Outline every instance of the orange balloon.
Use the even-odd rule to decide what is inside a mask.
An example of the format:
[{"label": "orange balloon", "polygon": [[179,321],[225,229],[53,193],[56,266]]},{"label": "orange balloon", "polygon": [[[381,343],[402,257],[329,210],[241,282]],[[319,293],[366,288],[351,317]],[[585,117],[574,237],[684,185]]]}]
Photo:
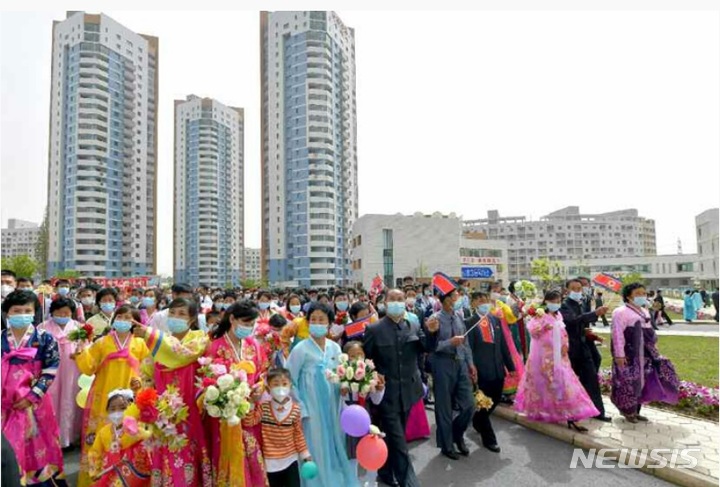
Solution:
[{"label": "orange balloon", "polygon": [[366,435],[358,444],[356,454],[358,462],[364,469],[371,471],[377,471],[384,465],[388,457],[388,450],[384,440],[378,436],[372,435]]}]

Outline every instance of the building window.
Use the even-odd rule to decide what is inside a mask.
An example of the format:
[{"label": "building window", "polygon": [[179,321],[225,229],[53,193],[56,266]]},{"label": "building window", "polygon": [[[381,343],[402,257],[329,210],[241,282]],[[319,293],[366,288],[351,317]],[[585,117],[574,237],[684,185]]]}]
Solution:
[{"label": "building window", "polygon": [[383,229],[383,253],[384,275],[385,284],[389,287],[394,287],[393,250],[393,229]]}]

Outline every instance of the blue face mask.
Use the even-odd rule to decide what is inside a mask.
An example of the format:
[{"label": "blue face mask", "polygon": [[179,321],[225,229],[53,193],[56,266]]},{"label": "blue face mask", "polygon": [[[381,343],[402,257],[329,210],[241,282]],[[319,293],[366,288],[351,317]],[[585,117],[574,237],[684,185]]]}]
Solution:
[{"label": "blue face mask", "polygon": [[259,307],[261,310],[265,310],[269,309],[270,305],[270,303],[268,302],[261,302],[259,303]]},{"label": "blue face mask", "polygon": [[168,317],[167,324],[169,331],[173,334],[178,334],[183,333],[187,331],[189,327],[187,321],[177,318],[172,317]]},{"label": "blue face mask", "polygon": [[454,311],[458,311],[462,309],[463,307],[463,301],[462,299],[458,299],[454,302],[453,307]]},{"label": "blue face mask", "polygon": [[136,296],[132,296],[129,301],[130,301],[131,304],[137,304],[139,302],[139,298]]},{"label": "blue face mask", "polygon": [[644,307],[648,305],[648,301],[647,297],[644,296],[634,297],[633,302],[634,304],[639,307]]},{"label": "blue face mask", "polygon": [[488,303],[486,303],[478,306],[477,311],[479,315],[483,316],[489,313],[491,309],[492,305]]},{"label": "blue face mask", "polygon": [[546,303],[546,304],[548,311],[553,312],[557,312],[561,308],[561,304],[559,303]]},{"label": "blue face mask", "polygon": [[349,303],[346,301],[338,301],[337,303],[336,301],[336,306],[339,311],[346,311],[348,308]]},{"label": "blue face mask", "polygon": [[406,310],[406,306],[404,302],[399,302],[393,301],[395,302],[387,302],[387,314],[391,316],[400,316],[404,314]]},{"label": "blue face mask", "polygon": [[8,316],[7,319],[8,324],[13,328],[19,329],[24,328],[32,324],[34,317],[32,314],[18,314],[16,315]]},{"label": "blue face mask", "polygon": [[69,292],[69,288],[63,287],[59,288],[58,289],[58,294],[60,294],[62,296],[66,296]]},{"label": "blue face mask", "polygon": [[297,315],[301,310],[301,306],[299,305],[291,305],[290,308],[290,310],[293,315]]},{"label": "blue face mask", "polygon": [[145,297],[143,298],[142,299],[142,303],[145,307],[149,307],[154,305],[155,303],[155,299],[151,297]]},{"label": "blue face mask", "polygon": [[581,292],[570,292],[569,295],[570,299],[580,302],[581,301],[583,297],[583,293]]},{"label": "blue face mask", "polygon": [[247,338],[251,335],[253,331],[253,327],[238,326],[234,328],[234,332],[236,337],[241,340]]},{"label": "blue face mask", "polygon": [[70,320],[70,318],[68,317],[53,317],[53,321],[57,324],[63,326],[67,324]]},{"label": "blue face mask", "polygon": [[121,321],[117,320],[113,323],[113,327],[117,332],[121,333],[125,333],[129,332],[132,326],[131,322],[125,321]]},{"label": "blue face mask", "polygon": [[115,306],[116,306],[114,302],[110,303],[106,302],[105,303],[101,303],[101,310],[105,312],[106,313],[111,313],[115,310]]},{"label": "blue face mask", "polygon": [[311,335],[316,338],[321,338],[326,336],[328,332],[328,324],[315,324],[311,323],[309,326],[309,331]]}]

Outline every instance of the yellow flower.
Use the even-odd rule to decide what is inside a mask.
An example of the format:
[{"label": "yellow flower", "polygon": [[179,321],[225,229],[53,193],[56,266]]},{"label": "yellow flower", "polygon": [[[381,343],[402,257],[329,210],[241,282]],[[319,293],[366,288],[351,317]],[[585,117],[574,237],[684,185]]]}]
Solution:
[{"label": "yellow flower", "polygon": [[493,403],[492,399],[491,399],[484,394],[482,390],[478,390],[475,394],[475,404],[477,410],[484,409],[488,410],[492,407]]}]

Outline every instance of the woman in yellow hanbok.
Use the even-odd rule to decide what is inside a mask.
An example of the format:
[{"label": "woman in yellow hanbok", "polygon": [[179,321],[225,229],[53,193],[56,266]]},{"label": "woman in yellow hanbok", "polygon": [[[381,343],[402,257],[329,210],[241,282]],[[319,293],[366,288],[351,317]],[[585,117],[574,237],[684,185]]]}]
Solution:
[{"label": "woman in yellow hanbok", "polygon": [[72,355],[81,373],[87,375],[96,375],[89,392],[83,415],[82,438],[83,438],[78,482],[77,487],[87,487],[91,485],[89,473],[90,468],[88,455],[89,449],[94,443],[97,430],[106,424],[106,409],[108,394],[115,389],[140,388],[140,364],[149,354],[148,347],[142,339],[132,337],[131,327],[138,324],[140,317],[137,310],[126,305],[117,309],[111,322],[112,331],[83,350]]},{"label": "woman in yellow hanbok", "polygon": [[208,447],[200,411],[195,400],[196,385],[195,380],[199,365],[197,361],[205,352],[210,338],[202,331],[198,329],[198,307],[194,301],[183,299],[174,299],[169,306],[167,325],[170,333],[166,333],[154,328],[135,328],[135,335],[145,340],[151,354],[149,360],[154,362],[153,382],[158,395],[162,395],[169,387],[176,391],[183,404],[173,404],[174,409],[187,408],[187,418],[177,424],[177,434],[182,437],[180,444],[161,444],[152,451],[152,487],[173,487],[182,485],[204,487],[212,487],[212,472]]}]

